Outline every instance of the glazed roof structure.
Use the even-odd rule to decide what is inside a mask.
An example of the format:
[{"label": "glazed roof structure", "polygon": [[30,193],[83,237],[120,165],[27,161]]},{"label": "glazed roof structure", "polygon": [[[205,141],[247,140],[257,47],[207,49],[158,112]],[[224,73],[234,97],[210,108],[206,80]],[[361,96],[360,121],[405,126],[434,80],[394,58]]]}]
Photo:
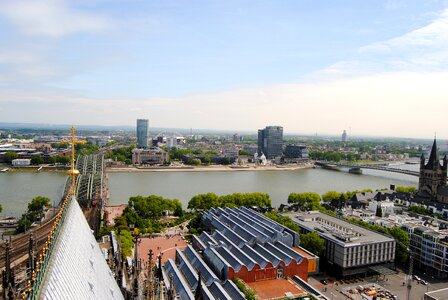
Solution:
[{"label": "glazed roof structure", "polygon": [[176,249],[176,261],[170,260],[166,263],[162,273],[165,284],[170,289],[172,284],[177,296],[183,300],[190,300],[194,299],[194,295],[198,286],[199,272],[201,277],[201,292],[204,299],[230,299],[243,300],[244,296],[234,284],[227,280],[221,281],[214,273],[195,250],[191,246],[187,246],[183,251]]},{"label": "glazed roof structure", "polygon": [[[237,208],[229,209],[217,208],[205,213],[203,218],[212,226],[213,235],[203,232],[198,239],[202,249],[209,260],[219,269],[224,265],[232,267],[237,272],[244,267],[249,271],[257,265],[261,268],[266,268],[268,265],[277,267],[282,262],[288,265],[294,260],[297,263],[301,263],[304,258],[302,254],[292,249],[293,240],[292,235],[288,232],[280,225],[252,210],[245,208]],[[220,225],[214,228],[214,224]],[[285,241],[290,243],[288,246]],[[216,260],[220,260],[219,264]],[[213,221],[219,219],[217,222]]]}]

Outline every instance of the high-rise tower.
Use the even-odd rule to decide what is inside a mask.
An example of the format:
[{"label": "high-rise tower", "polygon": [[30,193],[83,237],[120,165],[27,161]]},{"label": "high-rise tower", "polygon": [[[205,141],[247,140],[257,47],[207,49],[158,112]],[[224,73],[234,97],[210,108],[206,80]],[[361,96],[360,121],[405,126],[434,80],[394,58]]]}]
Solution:
[{"label": "high-rise tower", "polygon": [[148,131],[149,133],[148,119],[137,119],[137,147],[140,148],[148,148]]},{"label": "high-rise tower", "polygon": [[262,152],[265,155],[267,159],[271,159],[282,156],[283,138],[283,127],[279,126],[268,126],[264,129],[258,130],[258,153],[260,156]]},{"label": "high-rise tower", "polygon": [[345,129],[342,134],[342,142],[346,142],[347,140],[347,133]]}]

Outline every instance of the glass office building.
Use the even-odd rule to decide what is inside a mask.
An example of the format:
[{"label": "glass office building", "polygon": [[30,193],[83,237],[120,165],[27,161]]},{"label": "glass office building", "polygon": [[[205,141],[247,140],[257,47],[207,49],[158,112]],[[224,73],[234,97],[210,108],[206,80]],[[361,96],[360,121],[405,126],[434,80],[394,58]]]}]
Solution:
[{"label": "glass office building", "polygon": [[144,148],[142,149],[148,148],[148,131],[149,133],[148,119],[137,119],[137,147],[140,148]]},{"label": "glass office building", "polygon": [[267,159],[271,159],[282,156],[283,136],[283,127],[279,126],[268,126],[264,129],[258,130],[258,153],[260,156],[262,152],[265,155]]}]

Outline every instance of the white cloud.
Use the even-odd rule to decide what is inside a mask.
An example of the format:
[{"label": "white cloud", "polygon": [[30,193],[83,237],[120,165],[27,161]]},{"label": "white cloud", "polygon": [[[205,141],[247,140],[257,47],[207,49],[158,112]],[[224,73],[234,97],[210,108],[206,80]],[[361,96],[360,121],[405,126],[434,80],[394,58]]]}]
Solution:
[{"label": "white cloud", "polygon": [[344,129],[352,128],[353,134],[360,134],[419,137],[429,137],[436,129],[440,138],[448,138],[448,131],[445,126],[448,92],[445,87],[448,80],[448,71],[427,73],[395,72],[310,83],[276,85],[259,89],[240,89],[218,93],[200,94],[176,98],[153,98],[95,99],[82,96],[62,90],[9,92],[0,90],[0,105],[5,109],[0,115],[5,122],[17,120],[15,113],[18,106],[46,108],[22,112],[22,116],[29,122],[41,122],[48,119],[55,123],[94,124],[110,125],[125,124],[132,125],[139,116],[148,115],[151,120],[151,125],[157,127],[207,128],[212,129],[255,130],[269,124],[278,124],[284,126],[285,132],[320,133],[338,133]]},{"label": "white cloud", "polygon": [[[360,48],[357,56],[337,63],[321,71],[311,74],[305,82],[234,90],[212,93],[201,93],[175,98],[152,98],[96,99],[68,90],[46,89],[29,91],[0,89],[0,118],[4,121],[15,121],[40,122],[48,120],[54,123],[95,124],[113,125],[122,124],[134,124],[136,118],[146,115],[150,116],[151,126],[166,127],[255,130],[269,124],[284,125],[285,132],[322,133],[339,133],[351,126],[353,134],[362,134],[419,137],[430,137],[435,130],[441,138],[448,138],[446,119],[448,92],[446,85],[448,81],[448,9],[428,25],[399,37]],[[36,108],[23,111],[18,121],[17,106]],[[19,57],[15,59],[19,62],[28,59]]]},{"label": "white cloud", "polygon": [[29,35],[35,35],[51,37],[55,38],[70,34],[81,32],[100,32],[112,26],[111,20],[106,17],[101,15],[79,11],[71,8],[65,1],[51,0],[41,0],[37,1],[31,0],[17,0],[11,1],[5,0],[0,2],[0,15],[11,21],[14,25],[18,26],[21,31]]}]

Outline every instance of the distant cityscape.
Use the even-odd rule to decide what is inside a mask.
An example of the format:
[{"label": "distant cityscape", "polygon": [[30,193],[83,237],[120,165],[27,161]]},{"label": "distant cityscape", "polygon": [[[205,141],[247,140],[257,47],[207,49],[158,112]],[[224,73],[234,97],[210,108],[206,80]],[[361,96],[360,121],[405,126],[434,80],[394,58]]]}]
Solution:
[{"label": "distant cityscape", "polygon": [[[412,293],[418,293],[427,299],[438,299],[443,282],[433,281],[446,278],[448,271],[448,223],[447,148],[439,147],[436,139],[430,144],[413,141],[380,141],[351,138],[344,129],[338,139],[324,139],[284,135],[283,126],[266,126],[253,135],[235,133],[226,135],[184,134],[169,132],[151,133],[149,119],[137,119],[134,132],[85,132],[77,137],[81,141],[75,148],[77,159],[75,167],[79,172],[73,192],[91,229],[99,242],[100,255],[92,263],[98,265],[98,274],[112,271],[113,291],[131,299],[246,299],[254,296],[261,299],[309,297],[315,299],[330,299],[336,296],[358,299],[352,295],[370,295],[374,292],[385,299],[405,298]],[[265,170],[283,168],[290,170],[321,167],[332,170],[355,169],[361,174],[363,168],[382,168],[386,171],[395,169],[382,166],[398,162],[420,167],[414,174],[419,177],[418,187],[397,187],[391,183],[389,189],[346,192],[329,191],[321,196],[315,193],[291,193],[286,204],[272,208],[268,194],[254,193],[218,196],[211,193],[192,197],[186,211],[174,200],[154,196],[131,198],[128,205],[108,205],[108,189],[105,170],[123,172],[161,170],[187,171],[226,168],[233,170]],[[72,152],[71,135],[62,131],[31,131],[0,129],[0,170],[4,173],[30,171],[62,170],[69,168]],[[24,221],[36,212],[29,211],[19,220],[8,218],[2,220],[4,237],[16,232],[31,230],[38,234],[50,234],[44,228],[53,207],[39,212],[38,217],[23,228]],[[59,265],[43,270],[46,279],[39,288],[41,295],[50,295],[52,282],[59,280],[55,273]],[[3,290],[15,294],[27,285],[11,285],[17,275],[4,280]],[[69,179],[64,189],[64,200],[72,193]],[[69,218],[79,218],[76,208],[70,208]],[[29,275],[36,269],[35,263],[28,260]],[[71,256],[70,251],[55,247],[63,255]],[[36,246],[29,248],[37,254],[43,246]],[[95,284],[111,286],[108,279]],[[13,260],[19,259],[21,253],[15,252]],[[90,251],[80,243],[80,251]],[[84,229],[82,236],[91,235]],[[30,289],[38,288],[35,282]],[[432,291],[424,287],[433,286]]]}]

